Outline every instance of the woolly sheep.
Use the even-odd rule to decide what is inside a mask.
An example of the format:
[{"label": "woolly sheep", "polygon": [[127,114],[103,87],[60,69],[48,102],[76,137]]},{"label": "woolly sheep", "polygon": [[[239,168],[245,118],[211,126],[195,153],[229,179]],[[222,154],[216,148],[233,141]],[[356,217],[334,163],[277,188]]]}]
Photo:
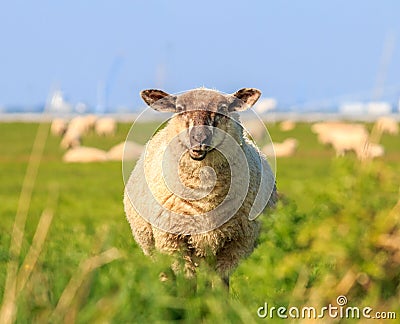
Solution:
[{"label": "woolly sheep", "polygon": [[88,131],[94,128],[95,124],[97,120],[97,116],[93,114],[90,114],[83,117],[85,122],[87,131]]},{"label": "woolly sheep", "polygon": [[390,117],[379,117],[376,122],[376,126],[381,133],[387,133],[391,135],[397,135],[399,132],[399,126],[396,120]]},{"label": "woolly sheep", "polygon": [[294,138],[289,138],[282,142],[283,143],[278,143],[268,144],[262,148],[262,152],[268,157],[273,157],[274,155],[277,157],[289,157],[294,155],[297,149],[298,145],[298,140]]},{"label": "woolly sheep", "polygon": [[384,155],[384,149],[381,145],[370,143],[369,134],[365,126],[358,124],[334,123],[321,123],[313,125],[313,130],[319,134],[320,143],[331,144],[335,151],[337,156],[342,156],[347,152],[354,151],[360,160],[379,157]]},{"label": "woolly sheep", "polygon": [[110,117],[104,117],[98,119],[95,124],[95,130],[97,134],[98,135],[103,136],[107,136],[114,135],[116,131],[117,125],[115,119]]},{"label": "woolly sheep", "polygon": [[342,156],[348,151],[356,151],[365,146],[368,140],[368,132],[363,130],[356,129],[350,130],[352,129],[334,129],[330,131],[329,140],[335,150],[337,156]]},{"label": "woolly sheep", "polygon": [[[318,123],[314,124],[311,128],[313,132],[317,134],[319,142],[325,145],[330,144],[334,147],[338,155],[344,154],[344,151],[353,149],[360,144],[360,141],[363,145],[368,137],[368,132],[365,126],[360,124],[350,124],[339,122],[325,122],[323,123]],[[348,142],[346,144],[346,136],[350,137]]]},{"label": "woolly sheep", "polygon": [[104,151],[96,148],[90,147],[86,147],[82,146],[80,147],[76,147],[69,150],[65,153],[63,157],[63,161],[68,163],[75,162],[83,163],[94,162],[102,162],[107,160],[107,153]]},{"label": "woolly sheep", "polygon": [[87,121],[85,116],[76,116],[69,122],[67,133],[69,129],[73,129],[75,131],[79,132],[81,136],[85,135],[89,130],[90,127],[88,121]]},{"label": "woolly sheep", "polygon": [[296,123],[292,120],[285,120],[280,123],[280,130],[283,131],[290,131],[294,129],[296,125]]},{"label": "woolly sheep", "polygon": [[108,160],[116,161],[129,160],[137,160],[140,156],[142,153],[144,148],[143,146],[132,141],[127,141],[118,144],[113,147],[107,152],[107,156]]},{"label": "woolly sheep", "polygon": [[78,146],[80,146],[82,137],[88,130],[87,122],[86,122],[84,117],[82,116],[75,116],[69,123],[66,131],[60,144],[61,147],[65,149],[72,148]]},{"label": "woolly sheep", "polygon": [[82,135],[80,130],[76,128],[72,127],[68,127],[68,128],[61,141],[60,146],[65,149],[72,148],[79,146],[80,146],[81,142],[81,137]]},{"label": "woolly sheep", "polygon": [[52,121],[51,128],[51,133],[56,136],[62,136],[65,132],[67,128],[67,122],[64,120],[60,118],[56,118]]},{"label": "woolly sheep", "polygon": [[[181,255],[185,261],[185,274],[189,277],[193,277],[200,262],[209,261],[229,287],[229,276],[241,259],[249,255],[253,250],[259,233],[260,225],[256,217],[266,207],[273,207],[277,200],[275,178],[269,165],[257,148],[243,133],[236,111],[242,111],[252,106],[260,96],[260,90],[248,88],[242,89],[231,95],[225,95],[213,90],[198,88],[177,96],[168,94],[160,90],[145,90],[141,92],[142,99],[155,110],[174,112],[166,127],[161,130],[147,143],[146,148],[131,174],[124,191],[124,207],[134,238],[147,256],[155,249],[164,253]],[[242,156],[247,159],[248,173],[240,161]],[[237,172],[231,176],[231,168]],[[194,196],[186,197],[187,192]]]},{"label": "woolly sheep", "polygon": [[383,156],[385,152],[383,145],[366,142],[364,146],[362,147],[357,148],[355,152],[356,152],[357,158],[361,160],[372,159]]}]

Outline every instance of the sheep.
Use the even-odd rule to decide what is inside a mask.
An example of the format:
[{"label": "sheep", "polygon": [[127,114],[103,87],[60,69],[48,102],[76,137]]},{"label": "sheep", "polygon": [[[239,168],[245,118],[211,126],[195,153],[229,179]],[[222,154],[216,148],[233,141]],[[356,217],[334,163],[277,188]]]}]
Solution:
[{"label": "sheep", "polygon": [[364,125],[356,124],[334,123],[318,123],[313,125],[313,131],[319,134],[319,139],[322,144],[331,144],[334,149],[337,156],[343,156],[346,152],[353,151],[355,152],[358,159],[362,160],[384,156],[384,148],[380,145],[371,143],[370,135]]},{"label": "sheep", "polygon": [[149,89],[141,92],[142,99],[155,110],[175,113],[164,128],[154,135],[146,145],[145,149],[127,181],[124,192],[124,209],[135,240],[146,255],[151,255],[155,249],[166,254],[179,255],[183,258],[185,275],[190,278],[195,278],[197,268],[201,262],[209,262],[229,288],[229,276],[242,258],[249,256],[253,250],[260,230],[260,225],[256,217],[267,207],[272,208],[277,201],[275,177],[266,159],[244,133],[236,111],[243,111],[252,106],[260,96],[260,91],[252,88],[244,88],[231,95],[200,87],[179,95],[170,95],[160,90]]},{"label": "sheep", "polygon": [[262,148],[262,152],[268,157],[274,157],[272,156],[281,157],[289,157],[294,155],[297,149],[298,145],[298,140],[294,138],[289,138],[282,142],[283,143],[278,143],[268,144]]},{"label": "sheep", "polygon": [[[360,124],[350,124],[339,122],[327,122],[323,123],[318,123],[314,124],[311,128],[313,132],[317,134],[319,142],[325,145],[330,144],[334,147],[338,155],[342,155],[344,151],[353,149],[360,144],[364,144],[368,137],[368,132],[365,126]],[[346,141],[346,137],[348,137],[349,141]]]},{"label": "sheep", "polygon": [[290,131],[294,129],[296,125],[296,123],[292,120],[285,120],[280,123],[280,130],[283,131]]},{"label": "sheep", "polygon": [[82,135],[85,135],[89,130],[89,126],[85,116],[76,116],[71,120],[69,124],[68,129],[73,129],[77,131]]},{"label": "sheep", "polygon": [[95,124],[95,130],[97,134],[98,135],[103,136],[107,136],[114,135],[116,131],[117,125],[115,119],[110,117],[102,117],[97,120]]},{"label": "sheep", "polygon": [[61,141],[60,146],[65,149],[72,148],[79,146],[80,146],[81,142],[81,137],[82,135],[80,130],[73,127],[68,127],[68,128]]},{"label": "sheep", "polygon": [[115,161],[120,161],[124,160],[126,161],[137,160],[140,156],[142,153],[144,148],[143,146],[132,141],[127,141],[118,144],[113,147],[107,152],[107,156],[108,160]]},{"label": "sheep", "polygon": [[329,135],[330,141],[335,151],[337,156],[342,156],[348,151],[356,151],[365,146],[368,141],[368,132],[363,130],[352,129],[332,129]]},{"label": "sheep", "polygon": [[80,147],[76,147],[69,150],[65,153],[63,157],[63,161],[68,163],[75,162],[85,163],[92,162],[102,162],[107,160],[107,153],[103,150],[91,147],[86,147],[82,146]]},{"label": "sheep", "polygon": [[89,131],[93,129],[97,120],[97,116],[93,114],[90,114],[83,117],[85,122],[87,131]]},{"label": "sheep", "polygon": [[397,122],[395,119],[388,117],[379,117],[376,122],[376,126],[380,132],[381,133],[387,133],[391,135],[397,135],[399,132],[399,127]]},{"label": "sheep", "polygon": [[61,147],[65,149],[72,148],[78,146],[80,146],[82,136],[88,131],[88,127],[84,117],[80,116],[75,116],[69,123],[66,131],[60,144]]},{"label": "sheep", "polygon": [[382,157],[385,153],[384,147],[381,145],[368,142],[367,141],[363,147],[358,147],[355,151],[356,154],[358,159],[364,161],[362,160],[373,159],[378,157]]},{"label": "sheep", "polygon": [[56,136],[62,136],[65,132],[67,128],[67,122],[63,119],[59,118],[55,118],[52,122],[51,127],[51,133]]}]

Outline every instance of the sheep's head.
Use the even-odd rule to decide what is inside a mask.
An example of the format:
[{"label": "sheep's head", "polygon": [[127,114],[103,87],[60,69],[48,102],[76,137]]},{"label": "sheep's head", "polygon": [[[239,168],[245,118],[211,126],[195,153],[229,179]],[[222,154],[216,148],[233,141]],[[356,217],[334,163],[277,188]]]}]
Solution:
[{"label": "sheep's head", "polygon": [[190,157],[195,160],[203,160],[210,151],[218,147],[224,140],[228,125],[231,121],[231,114],[236,111],[242,111],[246,110],[255,104],[262,93],[258,90],[253,88],[244,88],[232,94],[223,94],[213,90],[200,88],[189,91],[179,95],[171,95],[163,91],[154,89],[144,90],[141,92],[141,96],[144,101],[155,110],[165,112],[174,112],[178,123],[181,123],[183,132],[180,133],[179,138],[180,142],[188,149]]}]

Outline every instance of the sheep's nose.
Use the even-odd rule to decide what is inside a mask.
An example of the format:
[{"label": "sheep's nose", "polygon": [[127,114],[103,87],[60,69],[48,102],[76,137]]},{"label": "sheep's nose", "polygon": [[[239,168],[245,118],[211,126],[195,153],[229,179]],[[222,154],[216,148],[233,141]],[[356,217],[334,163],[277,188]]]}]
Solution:
[{"label": "sheep's nose", "polygon": [[193,127],[190,132],[190,138],[191,146],[193,146],[205,144],[210,144],[211,135],[211,131],[208,127],[202,126],[196,126],[198,127]]}]

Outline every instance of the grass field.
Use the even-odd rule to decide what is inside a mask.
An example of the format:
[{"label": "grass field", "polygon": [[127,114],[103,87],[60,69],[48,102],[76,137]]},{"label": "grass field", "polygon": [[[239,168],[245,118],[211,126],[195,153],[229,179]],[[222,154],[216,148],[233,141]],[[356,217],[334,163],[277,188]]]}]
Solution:
[{"label": "grass field", "polygon": [[[17,261],[20,275],[27,279],[16,299],[16,323],[66,322],[89,323],[103,322],[122,323],[168,322],[175,320],[192,323],[205,322],[209,323],[273,321],[278,318],[261,320],[257,315],[257,309],[266,302],[271,307],[312,306],[317,308],[331,304],[337,306],[336,299],[339,295],[346,295],[349,306],[372,307],[374,312],[395,311],[400,318],[400,202],[399,198],[400,174],[400,135],[394,136],[385,135],[381,138],[387,154],[382,158],[362,164],[352,155],[337,159],[332,149],[321,146],[307,124],[298,124],[293,131],[282,133],[276,124],[268,127],[273,140],[278,141],[290,136],[296,137],[300,144],[295,157],[277,159],[277,182],[282,198],[276,210],[262,217],[263,229],[259,244],[253,255],[244,261],[231,278],[231,289],[229,296],[220,282],[211,290],[207,278],[216,276],[205,267],[199,272],[198,291],[195,296],[185,297],[185,279],[178,277],[175,282],[160,282],[159,273],[168,271],[170,260],[165,256],[157,256],[153,259],[146,258],[134,242],[124,214],[122,201],[123,187],[121,163],[114,162],[79,164],[64,164],[61,160],[63,152],[59,147],[60,138],[48,135],[33,188],[20,254],[15,261],[10,253],[11,236],[19,199],[33,144],[39,125],[32,123],[2,123],[0,127],[0,300],[3,299],[9,262]],[[130,128],[130,124],[119,124],[118,132],[114,137],[100,138],[93,134],[84,138],[84,145],[107,149],[124,140]],[[31,261],[38,257],[37,262],[24,262],[31,246],[35,246],[35,232],[44,209],[54,213],[47,233],[42,233],[44,244],[34,251]],[[156,124],[143,124],[136,140],[144,144]],[[323,322],[331,321],[327,316]]]}]

